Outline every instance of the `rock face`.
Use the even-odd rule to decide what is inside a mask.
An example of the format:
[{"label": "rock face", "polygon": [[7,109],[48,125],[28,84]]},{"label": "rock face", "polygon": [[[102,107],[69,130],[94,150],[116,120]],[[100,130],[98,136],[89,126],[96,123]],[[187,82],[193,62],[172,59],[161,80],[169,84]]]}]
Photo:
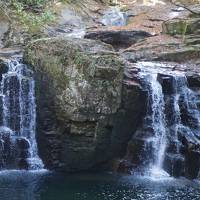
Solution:
[{"label": "rock face", "polygon": [[9,23],[8,20],[6,20],[4,16],[3,17],[0,10],[0,49],[3,45],[3,41],[2,41],[4,38],[4,34],[8,31],[9,27]]},{"label": "rock face", "polygon": [[[124,51],[123,54],[124,58],[130,61],[130,62],[145,61],[165,61],[176,62],[181,63],[179,62],[185,63],[191,60],[195,62],[199,59],[200,56],[199,37],[198,35],[188,35],[184,37],[186,38],[179,37],[178,39],[176,38],[173,39],[166,36],[159,36],[157,39],[156,36],[152,42],[152,39],[150,38],[145,41],[142,41],[134,45],[130,48]],[[158,43],[159,40],[159,45]]]},{"label": "rock face", "polygon": [[[145,40],[137,42],[127,49],[125,49],[122,53],[125,59],[129,60],[131,62],[135,62],[143,60],[144,61],[169,61],[181,63],[191,62],[194,63],[199,64],[200,50],[200,42],[199,38],[200,32],[199,33],[200,27],[200,19],[198,15],[192,15],[186,12],[185,14],[182,14],[178,17],[166,20],[162,20],[164,21],[161,26],[161,32],[153,37],[147,38]],[[197,5],[197,11],[193,8],[191,9],[196,11],[195,12],[199,13],[199,9]]]},{"label": "rock face", "polygon": [[[113,51],[112,47],[101,42],[91,40],[63,38],[40,39],[32,43],[27,47],[24,57],[25,62],[32,66],[35,72],[36,84],[37,116],[38,126],[38,137],[40,153],[47,167],[55,169],[56,168],[67,171],[75,171],[93,168],[98,169],[101,165],[106,164],[116,158],[124,156],[128,141],[133,133],[132,130],[136,129],[142,114],[141,109],[144,105],[140,98],[142,94],[141,88],[136,84],[129,87],[125,83],[122,90],[123,72],[123,63]],[[135,123],[127,123],[127,119],[135,121]],[[130,117],[131,111],[135,111],[135,115]],[[124,100],[121,99],[124,94]]]},{"label": "rock face", "polygon": [[92,39],[100,40],[101,41],[110,44],[114,47],[118,49],[121,48],[126,48],[131,46],[131,45],[143,40],[144,40],[144,38],[152,36],[150,33],[144,31],[120,30],[104,30],[100,31],[99,30],[95,31],[91,31],[87,33],[86,32],[85,38]]},{"label": "rock face", "polygon": [[170,20],[164,23],[163,24],[163,32],[169,34],[174,35],[178,34],[182,35],[189,34],[198,34],[200,29],[200,18],[192,18],[188,19],[176,19]]}]

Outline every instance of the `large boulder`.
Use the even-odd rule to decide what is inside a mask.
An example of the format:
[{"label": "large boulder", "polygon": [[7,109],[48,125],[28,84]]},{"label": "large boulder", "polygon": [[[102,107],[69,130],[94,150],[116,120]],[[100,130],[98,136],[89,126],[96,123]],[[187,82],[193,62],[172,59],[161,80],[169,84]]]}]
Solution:
[{"label": "large boulder", "polygon": [[[48,168],[59,169],[67,171],[73,171],[84,170],[92,168],[99,168],[100,164],[105,165],[113,159],[125,154],[128,141],[133,133],[132,127],[137,125],[139,118],[137,111],[140,113],[142,107],[139,95],[140,91],[138,86],[132,87],[133,100],[135,99],[141,106],[134,104],[134,108],[126,107],[122,103],[123,68],[124,64],[118,56],[113,50],[111,46],[101,42],[85,39],[57,38],[43,39],[33,42],[26,48],[24,56],[25,62],[32,66],[35,73],[36,85],[37,114],[38,128],[38,138],[40,155]],[[124,110],[131,110],[136,112],[134,118],[137,122],[129,124],[129,129],[124,125],[130,115]],[[124,85],[123,93],[125,97],[131,103],[128,97],[126,86]]]}]

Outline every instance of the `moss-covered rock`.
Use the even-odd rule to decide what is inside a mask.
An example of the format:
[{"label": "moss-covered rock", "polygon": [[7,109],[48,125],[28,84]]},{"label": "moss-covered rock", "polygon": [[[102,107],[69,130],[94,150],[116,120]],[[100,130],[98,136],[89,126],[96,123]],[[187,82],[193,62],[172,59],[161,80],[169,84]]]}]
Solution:
[{"label": "moss-covered rock", "polygon": [[41,155],[44,160],[46,165],[50,168],[61,168],[67,171],[73,171],[87,169],[108,160],[108,153],[106,148],[109,146],[112,134],[113,117],[117,112],[121,104],[121,96],[123,73],[123,63],[119,58],[110,45],[95,41],[83,39],[59,38],[53,38],[49,39],[43,39],[33,42],[26,48],[24,56],[25,62],[32,66],[36,77],[36,93],[38,118],[39,146],[42,147]]},{"label": "moss-covered rock", "polygon": [[112,52],[112,48],[109,46],[99,42],[88,40],[84,40],[65,38],[46,39],[38,40],[30,44],[27,49],[25,55],[25,60],[31,65],[36,72],[41,72],[46,73],[49,77],[53,79],[52,85],[56,90],[56,102],[62,111],[64,107],[66,112],[61,112],[66,117],[77,119],[77,114],[87,115],[87,117],[94,114],[111,114],[116,112],[120,102],[123,65],[121,61],[116,54]]},{"label": "moss-covered rock", "polygon": [[178,35],[195,34],[200,30],[200,18],[190,18],[188,19],[176,19],[170,20],[166,22],[164,22],[162,28],[163,26],[163,32],[167,34],[174,35],[178,34]]},{"label": "moss-covered rock", "polygon": [[110,168],[114,160],[121,158],[125,155],[128,142],[142,119],[145,103],[144,93],[135,79],[131,81],[124,73],[124,64],[112,47],[99,41],[84,39],[58,38],[53,38],[49,39],[43,39],[33,42],[25,49],[24,58],[25,62],[32,66],[35,73],[36,87],[38,139],[40,155],[43,159],[47,167],[53,169],[58,169],[66,171],[76,171],[94,169]]}]

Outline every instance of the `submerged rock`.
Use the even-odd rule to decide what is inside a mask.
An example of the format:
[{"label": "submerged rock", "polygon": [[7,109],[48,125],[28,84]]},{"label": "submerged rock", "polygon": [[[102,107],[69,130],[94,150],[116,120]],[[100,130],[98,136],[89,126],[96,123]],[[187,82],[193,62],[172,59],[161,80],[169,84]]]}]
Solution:
[{"label": "submerged rock", "polygon": [[25,159],[19,159],[18,161],[18,165],[19,169],[22,169],[20,170],[24,169],[28,170],[29,166],[29,164],[27,160]]}]

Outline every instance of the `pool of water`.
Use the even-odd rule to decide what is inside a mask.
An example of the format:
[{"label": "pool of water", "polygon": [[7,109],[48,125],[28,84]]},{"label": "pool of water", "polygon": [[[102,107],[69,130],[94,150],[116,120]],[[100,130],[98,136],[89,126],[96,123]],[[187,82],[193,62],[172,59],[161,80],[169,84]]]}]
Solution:
[{"label": "pool of water", "polygon": [[15,171],[8,171],[0,172],[0,200],[180,200],[200,200],[200,183],[197,181],[191,181],[184,179],[162,178],[164,179],[154,179],[146,177],[117,175],[107,173],[101,174],[82,174],[70,175],[58,174],[42,170],[37,172]]}]

